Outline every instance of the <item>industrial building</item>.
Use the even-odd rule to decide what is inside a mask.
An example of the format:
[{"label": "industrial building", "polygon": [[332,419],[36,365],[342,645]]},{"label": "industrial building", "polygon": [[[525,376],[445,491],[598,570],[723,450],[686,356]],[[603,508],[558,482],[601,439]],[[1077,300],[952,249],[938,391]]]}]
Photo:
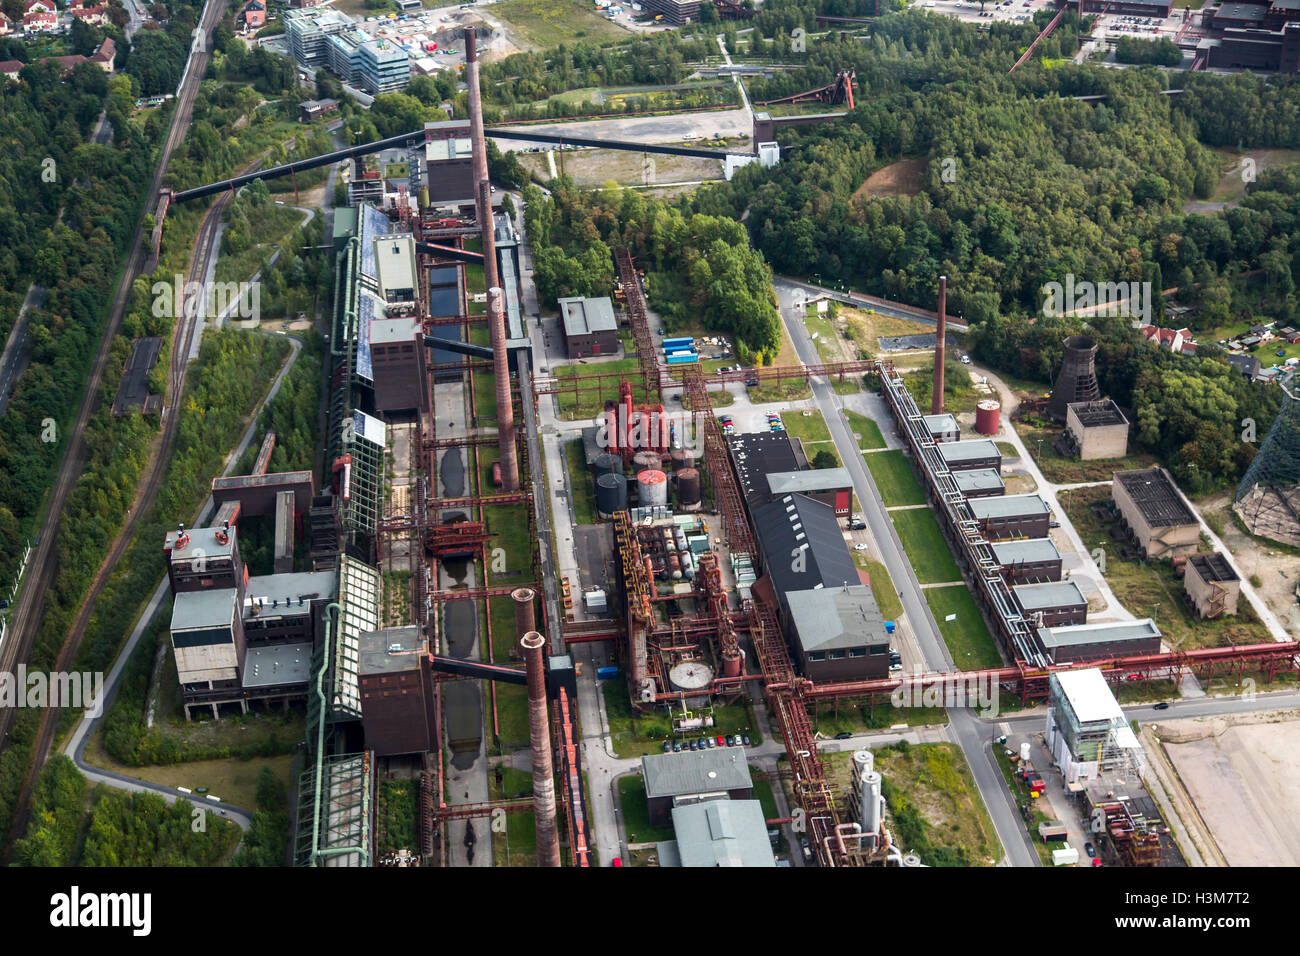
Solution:
[{"label": "industrial building", "polygon": [[729,444],[741,491],[751,512],[755,509],[772,500],[772,492],[767,478],[769,474],[789,473],[808,469],[808,463],[800,445],[792,441],[785,431],[770,432],[736,434],[730,437]]},{"label": "industrial building", "polygon": [[853,491],[852,480],[846,468],[811,469],[789,472],[768,472],[766,477],[771,497],[778,498],[790,494],[800,494],[831,506],[838,517],[846,517],[850,514]]},{"label": "industrial building", "polygon": [[1197,57],[1204,59],[1206,65],[1214,68],[1264,70],[1293,74],[1300,71],[1300,5],[1293,0],[1264,0],[1264,2],[1227,2],[1204,11],[1203,26],[1208,35],[1198,43]]},{"label": "industrial building", "polygon": [[890,643],[878,604],[870,587],[865,584],[788,592],[784,595],[795,650],[803,675],[816,682],[852,681],[888,677]]},{"label": "industrial building", "polygon": [[403,754],[423,754],[438,750],[436,700],[433,672],[428,665],[429,644],[416,625],[362,633],[358,640],[358,678],[366,749],[380,756]]},{"label": "industrial building", "polygon": [[699,11],[701,0],[642,0],[644,7],[656,14],[662,16],[663,22],[676,26],[680,26],[699,20]]},{"label": "industrial building", "polygon": [[967,499],[1005,495],[1005,482],[997,469],[978,469],[954,472],[953,477],[957,487]]},{"label": "industrial building", "polygon": [[1152,619],[1133,621],[1109,622],[1069,626],[1039,627],[1036,631],[1038,640],[1050,661],[1055,664],[1065,664],[1128,656],[1160,653],[1162,634]]},{"label": "industrial building", "polygon": [[453,120],[441,122],[426,122],[425,127],[426,186],[431,206],[471,206],[475,200],[475,190],[469,120]]},{"label": "industrial building", "polygon": [[1112,487],[1112,499],[1119,512],[1123,526],[1147,558],[1170,558],[1193,553],[1199,545],[1200,526],[1196,517],[1185,503],[1168,473],[1158,468],[1120,472],[1115,472]]},{"label": "industrial building", "polygon": [[1049,537],[1003,541],[991,542],[990,547],[994,557],[1002,567],[1003,578],[1012,583],[1038,583],[1062,580],[1063,558]]},{"label": "industrial building", "polygon": [[749,800],[753,795],[753,785],[743,747],[726,747],[714,749],[642,756],[642,774],[644,779],[650,825],[660,827],[668,826],[674,808],[716,800]]},{"label": "industrial building", "polygon": [[1044,538],[1049,534],[1051,514],[1050,508],[1037,493],[996,497],[980,497],[969,500],[969,507],[985,536],[991,541],[1018,538]]},{"label": "industrial building", "polygon": [[1002,459],[1001,452],[993,440],[985,438],[939,443],[935,449],[950,471],[955,472],[966,470],[982,470],[991,469],[1000,471]]},{"label": "industrial building", "polygon": [[923,424],[935,442],[955,442],[961,440],[961,432],[955,416],[949,413],[943,413],[923,416]]},{"label": "industrial building", "polygon": [[1126,453],[1129,423],[1116,404],[1108,398],[1099,401],[1070,403],[1067,407],[1066,429],[1064,436],[1067,446],[1083,461],[1124,457]]},{"label": "industrial building", "polygon": [[787,613],[786,598],[793,592],[826,588],[837,588],[862,583],[862,577],[845,543],[843,533],[831,506],[796,493],[774,500],[751,513],[764,560],[764,578],[759,582],[772,592],[773,604]]},{"label": "industrial building", "polygon": [[1042,626],[1052,627],[1070,625],[1080,625],[1086,623],[1088,604],[1078,586],[1072,581],[1017,585],[1011,588],[1014,597],[1024,616]]},{"label": "industrial building", "polygon": [[1142,748],[1099,668],[1077,670],[1055,672],[1050,675],[1045,743],[1062,773],[1066,786],[1081,785],[1105,773],[1136,774],[1143,763]]},{"label": "industrial building", "polygon": [[1079,0],[1079,10],[1082,15],[1095,14],[1107,14],[1115,16],[1132,16],[1163,19],[1169,17],[1172,6],[1172,0]]},{"label": "industrial building", "polygon": [[775,860],[761,803],[756,800],[713,800],[703,803],[674,807],[670,813],[675,840],[657,843],[659,867],[775,867]]},{"label": "industrial building", "polygon": [[597,356],[618,354],[620,347],[617,320],[610,297],[589,298],[579,297],[566,297],[558,300],[560,316],[568,357],[572,359]]},{"label": "industrial building", "polygon": [[1201,619],[1211,619],[1226,615],[1235,617],[1241,588],[1240,578],[1225,556],[1216,552],[1191,555],[1186,562],[1183,581],[1186,594]]}]

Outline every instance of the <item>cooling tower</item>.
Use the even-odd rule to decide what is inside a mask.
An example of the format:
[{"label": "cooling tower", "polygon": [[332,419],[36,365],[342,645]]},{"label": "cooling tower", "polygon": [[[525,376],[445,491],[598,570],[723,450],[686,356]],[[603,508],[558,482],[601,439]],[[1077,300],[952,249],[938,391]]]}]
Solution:
[{"label": "cooling tower", "polygon": [[1068,405],[1075,402],[1094,401],[1101,398],[1095,368],[1096,342],[1085,336],[1071,336],[1065,340],[1065,350],[1062,369],[1052,393],[1050,414],[1053,419],[1064,422],[1067,416]]}]

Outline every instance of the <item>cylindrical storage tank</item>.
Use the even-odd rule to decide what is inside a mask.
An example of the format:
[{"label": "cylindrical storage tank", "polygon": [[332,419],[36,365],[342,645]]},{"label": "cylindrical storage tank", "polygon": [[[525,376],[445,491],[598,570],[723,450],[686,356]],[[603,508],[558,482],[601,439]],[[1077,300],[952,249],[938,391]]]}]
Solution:
[{"label": "cylindrical storage tank", "polygon": [[[635,454],[632,459],[634,473],[638,476],[643,472],[647,470],[659,470],[661,463],[660,457],[656,452],[643,451]],[[642,504],[646,504],[643,500]]]},{"label": "cylindrical storage tank", "polygon": [[860,782],[863,774],[872,772],[874,768],[874,756],[872,751],[868,750],[862,750],[853,753],[853,760],[855,771],[855,779]]},{"label": "cylindrical storage tank", "polygon": [[674,530],[674,545],[676,550],[684,552],[688,550],[684,531],[679,527]]},{"label": "cylindrical storage tank", "polygon": [[669,671],[669,680],[672,687],[676,690],[688,692],[706,692],[714,680],[714,671],[709,665],[701,661],[686,661],[673,666]]},{"label": "cylindrical storage tank", "polygon": [[604,474],[596,480],[596,506],[598,514],[602,517],[612,517],[614,513],[627,509],[627,482],[623,474]]},{"label": "cylindrical storage tank", "polygon": [[668,489],[667,482],[667,477],[664,472],[655,468],[640,471],[636,478],[639,496],[638,501],[641,506],[666,506]]},{"label": "cylindrical storage tank", "polygon": [[683,508],[699,507],[701,500],[701,484],[699,470],[687,466],[676,473],[677,491],[679,502]]},{"label": "cylindrical storage tank", "polygon": [[594,473],[596,478],[606,474],[622,474],[623,468],[622,459],[617,455],[609,453],[602,453],[595,458],[593,466]]},{"label": "cylindrical storage tank", "polygon": [[983,400],[977,404],[975,428],[979,434],[990,436],[998,432],[1000,425],[1000,404],[994,400]]},{"label": "cylindrical storage tank", "polygon": [[684,448],[673,448],[670,453],[671,464],[674,471],[694,466],[694,460]]},{"label": "cylindrical storage tank", "polygon": [[617,454],[620,450],[620,435],[618,429],[618,407],[606,408],[603,413],[604,419],[604,443],[611,453]]},{"label": "cylindrical storage tank", "polygon": [[1020,759],[1022,763],[1028,763],[1030,760],[1030,745],[1027,741],[1022,743],[1020,749]]},{"label": "cylindrical storage tank", "polygon": [[882,779],[880,774],[873,770],[862,774],[861,793],[861,822],[863,833],[878,833],[880,828],[881,784]]},{"label": "cylindrical storage tank", "polygon": [[694,562],[689,551],[681,551],[679,554],[679,559],[681,563],[684,577],[688,580],[693,580],[695,575],[694,566]]},{"label": "cylindrical storage tank", "polygon": [[680,559],[675,552],[668,555],[668,568],[671,579],[676,580],[681,580],[683,576]]}]

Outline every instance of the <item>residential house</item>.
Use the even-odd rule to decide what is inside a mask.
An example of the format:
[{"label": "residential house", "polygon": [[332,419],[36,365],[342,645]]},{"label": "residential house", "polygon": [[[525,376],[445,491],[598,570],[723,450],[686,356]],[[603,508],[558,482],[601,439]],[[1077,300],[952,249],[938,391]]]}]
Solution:
[{"label": "residential house", "polygon": [[1149,325],[1143,326],[1138,329],[1149,342],[1176,354],[1193,355],[1196,350],[1196,344],[1192,341],[1193,335],[1189,328],[1171,329]]},{"label": "residential house", "polygon": [[266,6],[263,0],[250,0],[243,8],[239,16],[248,31],[258,30],[266,24],[267,14]]},{"label": "residential house", "polygon": [[58,16],[53,3],[48,0],[31,0],[26,4],[23,20],[24,31],[28,33],[49,33],[56,32],[58,28]]},{"label": "residential house", "polygon": [[5,36],[12,32],[13,28],[13,21],[2,12],[0,12],[0,36]]},{"label": "residential house", "polygon": [[108,23],[107,12],[107,7],[103,5],[95,5],[87,7],[73,7],[68,10],[69,17],[73,20],[80,20],[88,25],[95,26],[100,26]]}]

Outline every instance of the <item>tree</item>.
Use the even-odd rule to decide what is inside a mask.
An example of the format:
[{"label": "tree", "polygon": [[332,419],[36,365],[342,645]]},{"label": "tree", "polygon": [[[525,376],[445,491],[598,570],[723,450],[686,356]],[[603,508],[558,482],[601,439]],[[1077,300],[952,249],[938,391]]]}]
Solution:
[{"label": "tree", "polygon": [[812,465],[814,469],[822,469],[838,467],[839,463],[835,455],[827,450],[819,450],[814,456],[812,460]]}]

